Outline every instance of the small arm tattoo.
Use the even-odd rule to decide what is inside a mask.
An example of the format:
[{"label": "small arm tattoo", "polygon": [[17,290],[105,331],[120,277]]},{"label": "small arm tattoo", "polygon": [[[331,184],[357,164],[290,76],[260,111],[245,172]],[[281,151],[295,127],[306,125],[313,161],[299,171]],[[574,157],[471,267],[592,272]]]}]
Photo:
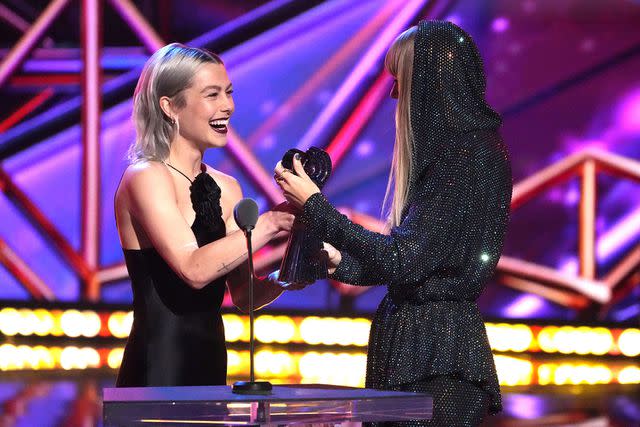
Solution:
[{"label": "small arm tattoo", "polygon": [[217,271],[220,272],[227,272],[234,269],[230,267],[230,266],[237,262],[240,259],[247,255],[247,252],[243,252],[241,255],[229,263],[228,264],[223,262],[221,268]]}]

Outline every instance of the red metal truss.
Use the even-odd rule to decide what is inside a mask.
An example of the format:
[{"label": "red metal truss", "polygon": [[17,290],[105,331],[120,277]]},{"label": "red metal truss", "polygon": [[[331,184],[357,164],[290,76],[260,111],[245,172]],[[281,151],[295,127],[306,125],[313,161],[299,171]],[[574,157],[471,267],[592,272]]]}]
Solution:
[{"label": "red metal truss", "polygon": [[[101,105],[101,92],[100,88],[101,80],[100,58],[101,34],[101,0],[82,0],[81,7],[81,36],[83,61],[82,82],[83,99],[81,117],[83,151],[82,149],[82,171],[81,248],[82,256],[89,267],[95,270],[99,264],[100,202],[100,141],[101,125],[100,121]],[[92,278],[83,282],[83,290],[82,294],[87,300],[96,301],[100,299],[100,291],[99,282]]]},{"label": "red metal truss", "polygon": [[38,18],[14,46],[9,53],[0,64],[0,87],[2,87],[19,67],[39,41],[44,37],[44,33],[51,25],[71,0],[52,0],[49,4]]},{"label": "red metal truss", "polygon": [[54,91],[52,88],[48,87],[32,98],[16,110],[6,119],[0,122],[0,134],[13,126],[35,110],[54,95]]},{"label": "red metal truss", "polygon": [[39,300],[46,300],[51,301],[55,300],[55,296],[52,290],[46,284],[9,246],[4,240],[0,238],[0,263],[18,280],[34,299]]},{"label": "red metal truss", "polygon": [[[102,27],[101,11],[102,0],[81,0],[81,38],[83,65],[80,81],[82,86],[83,101],[81,126],[82,130],[83,162],[82,168],[81,255],[76,252],[65,238],[46,217],[13,182],[8,174],[0,169],[0,183],[4,192],[21,210],[70,265],[82,281],[82,299],[96,301],[100,299],[99,263],[100,205],[100,155],[101,73],[100,62]],[[43,37],[45,33],[71,0],[52,0],[40,16],[24,34],[0,64],[0,87],[8,81]],[[164,44],[161,39],[129,0],[110,0],[112,5],[151,51],[155,51]],[[54,294],[36,277],[7,245],[2,244],[2,261],[33,297],[52,299]],[[28,111],[51,95],[48,89],[11,116],[3,125],[10,126],[24,115],[22,110],[28,107]]]},{"label": "red metal truss", "polygon": [[65,237],[25,193],[16,185],[8,174],[0,167],[0,188],[6,196],[21,212],[25,217],[50,243],[61,256],[83,281],[90,280],[95,272],[87,265],[85,261],[74,249]]}]

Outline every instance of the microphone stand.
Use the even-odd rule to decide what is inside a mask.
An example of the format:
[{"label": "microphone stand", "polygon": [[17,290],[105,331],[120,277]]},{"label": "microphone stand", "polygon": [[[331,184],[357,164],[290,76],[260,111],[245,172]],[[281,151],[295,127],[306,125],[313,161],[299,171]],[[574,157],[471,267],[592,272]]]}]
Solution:
[{"label": "microphone stand", "polygon": [[247,243],[248,253],[249,279],[250,318],[250,381],[238,381],[233,384],[232,393],[252,395],[254,394],[263,395],[271,394],[272,384],[266,381],[255,381],[254,368],[254,292],[254,270],[252,253],[251,232],[251,228],[247,227],[244,231]]}]

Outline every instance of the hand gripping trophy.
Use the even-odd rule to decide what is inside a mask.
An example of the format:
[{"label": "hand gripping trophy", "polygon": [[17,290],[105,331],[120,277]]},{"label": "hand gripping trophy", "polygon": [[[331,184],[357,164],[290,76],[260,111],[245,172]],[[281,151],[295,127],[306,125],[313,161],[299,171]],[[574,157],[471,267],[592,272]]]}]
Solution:
[{"label": "hand gripping trophy", "polygon": [[[290,234],[286,252],[280,267],[280,272],[278,280],[288,283],[308,283],[327,278],[327,261],[326,254],[323,250],[322,241],[309,230],[303,223],[296,219],[294,223]],[[293,159],[295,154],[299,154],[305,172],[321,190],[332,172],[332,165],[330,156],[323,150],[312,146],[307,152],[295,149],[287,150],[282,159],[282,166],[294,172]]]}]

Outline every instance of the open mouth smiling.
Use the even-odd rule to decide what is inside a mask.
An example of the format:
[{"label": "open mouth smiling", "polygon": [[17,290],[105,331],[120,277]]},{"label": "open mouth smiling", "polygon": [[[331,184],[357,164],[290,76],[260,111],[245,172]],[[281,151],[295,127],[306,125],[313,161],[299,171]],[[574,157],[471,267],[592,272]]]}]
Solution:
[{"label": "open mouth smiling", "polygon": [[228,118],[226,119],[219,119],[213,120],[209,122],[210,127],[216,132],[222,134],[226,134],[228,131],[228,126],[229,120]]}]

